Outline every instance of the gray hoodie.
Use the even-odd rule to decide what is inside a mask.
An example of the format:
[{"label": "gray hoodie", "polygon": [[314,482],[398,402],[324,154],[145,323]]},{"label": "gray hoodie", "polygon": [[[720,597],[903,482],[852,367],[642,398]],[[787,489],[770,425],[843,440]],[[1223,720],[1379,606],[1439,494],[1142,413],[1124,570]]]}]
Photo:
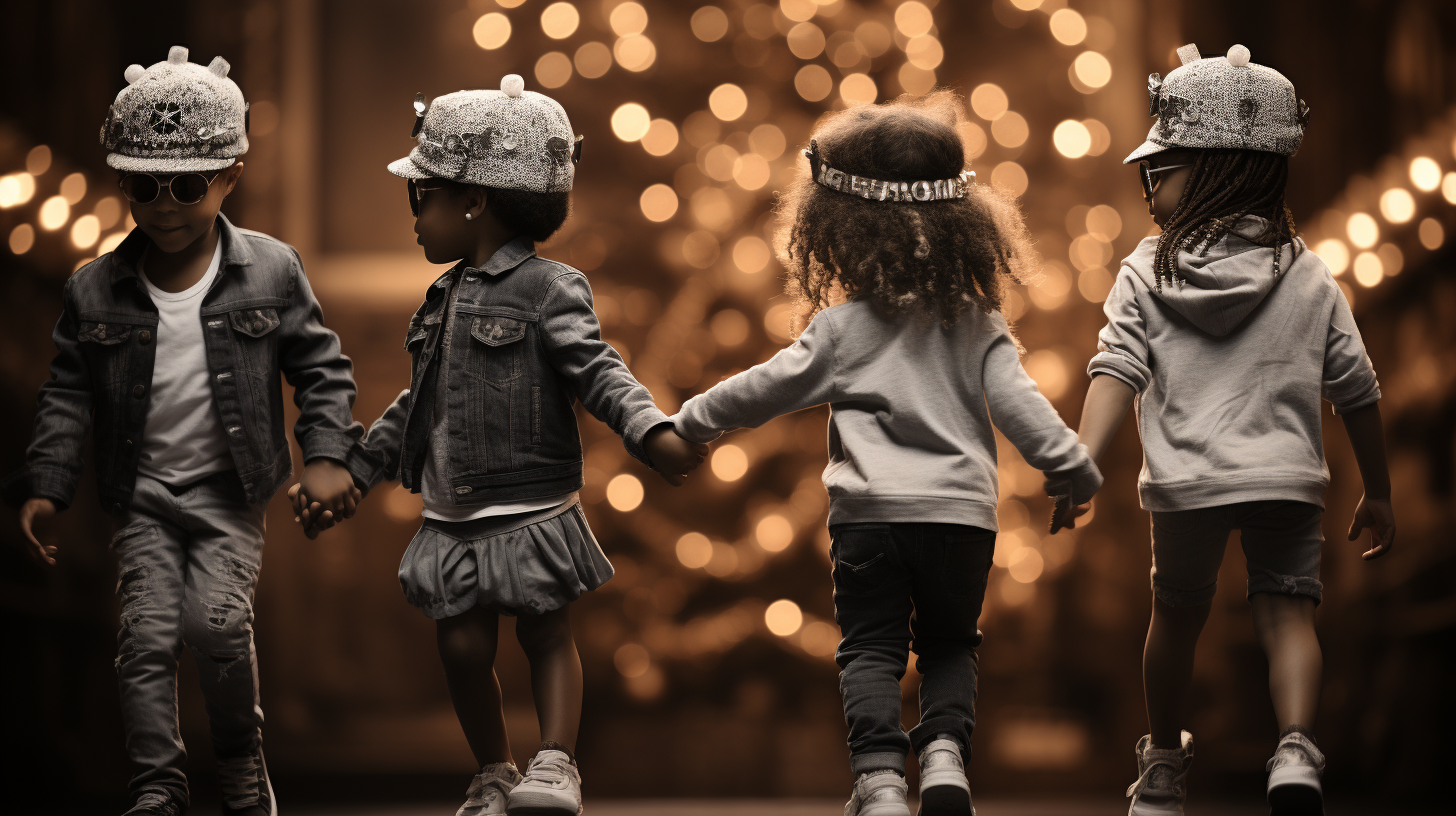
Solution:
[{"label": "gray hoodie", "polygon": [[1138,483],[1142,505],[1150,511],[1167,512],[1259,500],[1290,499],[1322,506],[1329,478],[1321,443],[1320,398],[1330,401],[1339,415],[1379,401],[1379,386],[1350,309],[1327,267],[1301,241],[1281,247],[1281,276],[1273,275],[1273,249],[1249,242],[1266,222],[1246,217],[1236,232],[1215,243],[1205,256],[1184,252],[1177,258],[1182,284],[1165,282],[1157,292],[1152,269],[1158,238],[1145,238],[1124,261],[1104,308],[1108,321],[1088,370],[1089,375],[1109,374],[1125,381],[1138,392],[1136,406],[1145,459]]},{"label": "gray hoodie", "polygon": [[866,301],[855,301],[821,310],[797,341],[763,363],[732,377],[688,401],[673,418],[678,432],[690,441],[709,442],[731,428],[756,427],[779,415],[829,402],[829,462],[823,477],[830,500],[829,522],[924,522],[962,524],[997,531],[997,454],[992,422],[1029,463],[1062,483],[1078,504],[1091,498],[1103,479],[1085,450],[1020,365],[1019,350],[1002,316],[970,310],[948,329],[934,319],[886,316]]}]

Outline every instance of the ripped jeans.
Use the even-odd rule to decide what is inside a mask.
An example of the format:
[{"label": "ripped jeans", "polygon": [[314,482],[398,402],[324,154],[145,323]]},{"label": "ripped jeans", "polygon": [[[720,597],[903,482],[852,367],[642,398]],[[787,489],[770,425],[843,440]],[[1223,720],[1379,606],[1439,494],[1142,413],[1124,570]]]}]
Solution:
[{"label": "ripped jeans", "polygon": [[127,752],[136,768],[130,787],[134,798],[147,789],[165,793],[184,805],[188,802],[187,782],[182,768],[186,753],[179,731],[176,695],[178,661],[183,643],[193,652],[199,672],[216,755],[221,759],[254,754],[260,749],[263,714],[259,705],[252,604],[262,558],[265,504],[247,504],[237,474],[229,469],[179,489],[142,475],[137,476],[134,498],[113,541],[118,567],[118,595],[121,617],[116,664]]}]

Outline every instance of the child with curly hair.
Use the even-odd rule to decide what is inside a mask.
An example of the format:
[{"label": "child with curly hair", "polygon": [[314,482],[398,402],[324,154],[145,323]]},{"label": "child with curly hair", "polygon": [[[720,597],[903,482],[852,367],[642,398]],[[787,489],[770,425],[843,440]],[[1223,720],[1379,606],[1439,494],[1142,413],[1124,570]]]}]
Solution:
[{"label": "child with curly hair", "polygon": [[[1017,279],[1036,258],[1014,203],[972,179],[955,125],[961,114],[952,94],[943,91],[921,101],[859,107],[832,115],[818,129],[805,152],[811,170],[783,196],[781,240],[792,293],[813,319],[795,342],[768,360],[689,400],[673,418],[679,435],[705,443],[731,429],[756,427],[776,416],[828,402],[830,460],[823,476],[830,500],[835,615],[843,636],[837,652],[855,783],[845,816],[909,816],[904,762],[911,749],[920,757],[922,814],[971,814],[971,796],[964,769],[974,723],[979,619],[997,530],[997,464],[993,424],[1074,502],[1085,502],[1102,483],[1088,454],[1020,366],[1020,348],[1001,312],[1004,281]],[[901,682],[912,647],[922,676],[919,723],[908,735],[901,726]]]},{"label": "child with curly hair", "polygon": [[1354,541],[1367,526],[1378,539],[1363,557],[1378,558],[1393,546],[1395,529],[1379,410],[1380,389],[1348,304],[1326,266],[1298,238],[1285,199],[1289,157],[1300,145],[1308,110],[1284,75],[1250,61],[1249,49],[1237,44],[1225,56],[1201,58],[1195,45],[1179,48],[1182,66],[1149,82],[1150,112],[1158,116],[1147,141],[1125,160],[1141,162],[1144,193],[1161,235],[1144,239],[1124,262],[1104,308],[1109,321],[1100,336],[1079,433],[1094,457],[1100,457],[1135,398],[1145,461],[1139,480],[1140,503],[1151,513],[1153,610],[1144,653],[1143,673],[1150,732],[1136,745],[1139,777],[1128,790],[1131,816],[1182,814],[1194,742],[1183,726],[1197,640],[1210,611],[1229,532],[1240,528],[1254,628],[1269,661],[1269,687],[1281,735],[1268,767],[1267,796],[1274,816],[1321,813],[1324,758],[1311,735],[1323,664],[1313,618],[1323,590],[1319,578],[1324,494],[1329,478],[1321,444],[1321,397],[1342,417],[1366,488],[1347,535]]}]

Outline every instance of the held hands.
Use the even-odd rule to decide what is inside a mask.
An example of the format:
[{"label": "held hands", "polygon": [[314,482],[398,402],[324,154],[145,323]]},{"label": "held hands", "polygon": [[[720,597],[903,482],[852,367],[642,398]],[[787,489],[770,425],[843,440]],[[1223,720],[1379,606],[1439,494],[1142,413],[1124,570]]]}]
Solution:
[{"label": "held hands", "polygon": [[644,449],[655,470],[667,481],[674,486],[680,486],[686,482],[687,474],[698,467],[704,461],[709,449],[706,444],[691,442],[678,435],[673,425],[663,423],[650,430],[644,438]]},{"label": "held hands", "polygon": [[1073,529],[1076,525],[1076,520],[1090,512],[1091,500],[1080,505],[1071,504],[1072,485],[1071,480],[1059,479],[1049,479],[1045,482],[1044,489],[1053,500],[1054,505],[1049,526],[1049,534],[1055,534],[1064,529]]},{"label": "held hands", "polygon": [[331,459],[315,459],[306,464],[299,482],[289,489],[288,496],[295,513],[295,520],[301,523],[308,538],[315,539],[320,532],[330,528],[340,521],[353,516],[363,493],[355,486],[351,473],[341,464]]},{"label": "held hands", "polygon": [[1369,561],[1383,556],[1393,548],[1396,530],[1392,506],[1389,499],[1373,499],[1368,496],[1362,496],[1354,514],[1348,535],[1348,540],[1355,541],[1360,537],[1362,531],[1368,528],[1371,533],[1372,547],[1361,555],[1364,560]]},{"label": "held hands", "polygon": [[36,497],[28,500],[21,507],[19,513],[20,527],[28,542],[27,551],[38,564],[53,565],[57,562],[54,557],[58,548],[53,545],[42,545],[33,531],[34,522],[43,522],[54,516],[57,511],[52,499]]}]

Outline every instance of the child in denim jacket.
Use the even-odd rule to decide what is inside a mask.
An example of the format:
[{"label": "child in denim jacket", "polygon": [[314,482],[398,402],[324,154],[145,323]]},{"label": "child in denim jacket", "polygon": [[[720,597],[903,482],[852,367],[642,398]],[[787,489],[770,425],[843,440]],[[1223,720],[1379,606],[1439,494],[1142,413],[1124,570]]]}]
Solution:
[{"label": "child in denim jacket", "polygon": [[[564,110],[552,99],[524,89],[522,77],[508,74],[497,91],[463,91],[416,103],[418,143],[408,156],[389,165],[390,172],[408,179],[409,202],[427,261],[456,264],[431,286],[404,336],[413,363],[411,385],[371,427],[364,443],[378,466],[366,483],[397,477],[405,488],[424,493],[424,522],[403,556],[398,576],[408,601],[437,622],[439,650],[457,715],[480,769],[469,788],[460,816],[511,813],[576,815],[581,809],[580,778],[573,753],[583,700],[581,666],[569,624],[569,602],[608,581],[613,571],[586,522],[577,493],[582,484],[582,451],[573,405],[575,400],[621,435],[630,454],[677,482],[701,461],[705,448],[683,441],[613,348],[601,339],[587,278],[580,271],[536,256],[534,242],[551,236],[565,220],[579,147]],[[499,614],[517,617],[516,636],[528,656],[543,743],[522,777],[511,759],[494,668]],[[295,503],[305,524],[312,524],[313,510]]]},{"label": "child in denim jacket", "polygon": [[81,452],[89,426],[93,431],[100,500],[121,525],[114,538],[121,614],[117,667],[127,750],[135,765],[132,816],[177,816],[189,805],[176,706],[177,660],[184,644],[195,653],[220,768],[224,813],[266,816],[277,812],[263,759],[251,609],[262,557],[265,504],[291,472],[291,456],[285,436],[280,372],[291,382],[301,414],[294,431],[307,463],[299,487],[326,513],[348,515],[359,496],[348,468],[364,429],[349,417],[355,391],[350,362],[323,321],[295,250],[266,235],[236,228],[218,211],[240,176],[246,149],[246,103],[221,56],[206,67],[188,62],[186,48],[173,47],[163,63],[131,66],[101,133],[138,227],[114,250],[82,268],[66,282],[50,380],[43,385],[26,466],[6,483],[6,498],[21,504],[21,526],[38,561],[54,565],[57,547],[39,542],[32,525],[71,504],[82,467]]}]

